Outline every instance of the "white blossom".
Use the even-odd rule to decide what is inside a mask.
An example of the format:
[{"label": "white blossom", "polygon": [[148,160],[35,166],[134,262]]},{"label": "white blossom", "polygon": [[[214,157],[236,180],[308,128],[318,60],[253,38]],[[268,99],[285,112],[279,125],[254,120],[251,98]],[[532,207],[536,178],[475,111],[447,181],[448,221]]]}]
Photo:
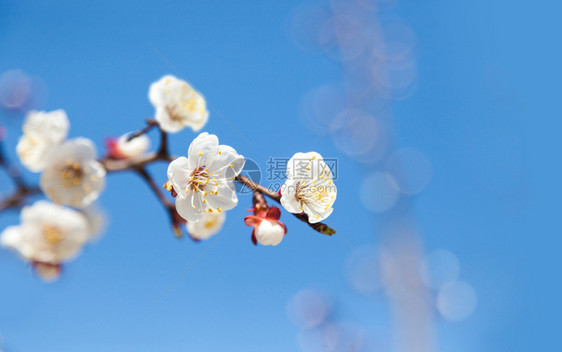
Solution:
[{"label": "white blossom", "polygon": [[310,223],[317,223],[328,217],[333,211],[332,207],[337,195],[337,189],[333,182],[333,178],[332,173],[329,167],[324,161],[321,155],[315,152],[310,152],[306,153],[297,153],[291,158],[287,164],[287,180],[281,188],[281,204],[288,211],[292,213],[307,213]]},{"label": "white blossom", "polygon": [[265,219],[260,222],[259,227],[256,227],[254,232],[256,239],[260,244],[265,245],[271,245],[275,246],[279,244],[283,239],[286,231],[284,227],[275,222]]},{"label": "white blossom", "polygon": [[0,242],[3,246],[16,251],[25,259],[34,262],[57,264],[71,259],[77,255],[89,237],[89,227],[86,217],[78,211],[45,201],[39,201],[23,208],[20,215],[21,219],[21,225],[7,227],[0,235]]},{"label": "white blossom", "polygon": [[226,212],[217,213],[204,213],[199,221],[195,222],[189,222],[186,224],[187,230],[190,236],[198,240],[204,240],[209,238],[219,233],[225,221],[226,217]]},{"label": "white blossom", "polygon": [[128,140],[129,134],[124,134],[117,139],[117,152],[125,158],[135,158],[141,156],[146,153],[150,146],[150,141],[149,137],[144,134],[136,137],[131,140]]},{"label": "white blossom", "polygon": [[151,85],[149,91],[149,100],[155,108],[155,118],[163,130],[169,132],[177,132],[181,130],[185,127],[190,127],[194,131],[199,131],[207,122],[209,113],[206,107],[206,102],[202,95],[186,82],[170,75],[166,75],[159,80]]},{"label": "white blossom", "polygon": [[94,145],[91,140],[84,138],[77,138],[65,142],[54,150],[50,155],[47,161],[47,165],[44,170],[41,176],[40,183],[41,188],[50,199],[56,203],[68,205],[80,208],[86,207],[98,198],[105,185],[105,180],[106,172],[102,164],[96,160],[96,150]]},{"label": "white blossom", "polygon": [[218,144],[218,138],[205,132],[200,134],[191,144],[188,151],[188,157],[180,157],[170,163],[167,174],[174,190],[177,194],[175,203],[178,214],[190,222],[197,222],[205,212],[220,212],[234,208],[238,201],[233,183],[234,178],[241,172],[245,161],[243,156],[238,154],[232,147]]},{"label": "white blossom", "polygon": [[65,140],[69,129],[69,122],[64,110],[56,110],[51,112],[39,111],[31,111],[27,114],[25,122],[23,126],[23,134],[16,147],[16,151],[23,165],[33,172],[38,172],[44,169],[47,158],[54,148]]}]

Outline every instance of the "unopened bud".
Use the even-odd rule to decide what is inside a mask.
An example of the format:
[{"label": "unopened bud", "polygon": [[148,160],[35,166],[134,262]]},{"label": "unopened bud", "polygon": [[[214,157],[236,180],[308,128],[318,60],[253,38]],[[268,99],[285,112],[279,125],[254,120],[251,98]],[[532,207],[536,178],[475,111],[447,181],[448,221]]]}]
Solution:
[{"label": "unopened bud", "polygon": [[51,282],[56,281],[60,277],[61,271],[61,264],[56,264],[40,262],[35,262],[32,264],[36,272],[40,278],[47,282]]},{"label": "unopened bud", "polygon": [[164,189],[171,193],[172,197],[177,197],[177,194],[173,188],[172,182],[169,179],[163,186]]},{"label": "unopened bud", "polygon": [[176,237],[178,238],[182,238],[182,233],[180,227],[179,228],[178,224],[173,224],[172,227],[173,227],[173,231]]}]

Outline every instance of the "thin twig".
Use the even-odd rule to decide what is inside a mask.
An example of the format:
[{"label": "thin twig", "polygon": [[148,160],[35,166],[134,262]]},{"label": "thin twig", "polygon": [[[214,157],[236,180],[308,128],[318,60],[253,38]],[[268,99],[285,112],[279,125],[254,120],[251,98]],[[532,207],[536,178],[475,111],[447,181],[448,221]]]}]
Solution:
[{"label": "thin twig", "polygon": [[103,158],[98,160],[104,167],[108,173],[124,171],[130,171],[136,168],[146,166],[155,162],[170,162],[175,159],[171,156],[162,155],[153,152],[137,158],[131,159],[119,159]]},{"label": "thin twig", "polygon": [[169,202],[161,191],[160,187],[156,183],[152,177],[144,167],[139,167],[133,169],[149,186],[160,202],[163,206],[165,210],[169,215],[173,230],[177,237],[181,237],[181,231],[180,226],[182,222],[181,218],[178,215],[174,204]]},{"label": "thin twig", "polygon": [[37,187],[29,186],[16,165],[8,161],[8,159],[5,153],[3,141],[0,140],[0,167],[4,169],[16,186],[15,191],[10,195],[0,201],[0,211],[10,209],[16,209],[22,206],[25,202],[27,197],[36,194],[40,193],[40,189]]},{"label": "thin twig", "polygon": [[155,127],[158,126],[158,122],[154,120],[149,118],[150,119],[146,119],[146,121],[147,125],[145,127],[138,131],[128,136],[127,141],[131,141],[133,139],[145,134]]},{"label": "thin twig", "polygon": [[37,187],[30,187],[32,188],[26,186],[25,188],[18,188],[14,193],[0,201],[0,212],[5,210],[12,209],[18,209],[26,203],[28,197],[34,195],[41,193],[41,190]]},{"label": "thin twig", "polygon": [[158,155],[165,158],[170,156],[168,149],[168,133],[163,130],[159,128],[160,132],[160,145],[158,151]]}]

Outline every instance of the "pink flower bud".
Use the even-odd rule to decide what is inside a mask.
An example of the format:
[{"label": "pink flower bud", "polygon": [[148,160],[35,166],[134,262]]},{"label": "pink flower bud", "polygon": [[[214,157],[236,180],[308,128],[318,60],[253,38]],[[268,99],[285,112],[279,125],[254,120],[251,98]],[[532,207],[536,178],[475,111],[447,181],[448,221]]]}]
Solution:
[{"label": "pink flower bud", "polygon": [[267,211],[261,210],[255,210],[253,215],[247,216],[244,220],[246,225],[254,228],[252,232],[252,241],[256,246],[258,242],[263,245],[276,245],[280,243],[287,232],[286,226],[281,222],[279,220],[281,213],[278,207],[270,207]]}]

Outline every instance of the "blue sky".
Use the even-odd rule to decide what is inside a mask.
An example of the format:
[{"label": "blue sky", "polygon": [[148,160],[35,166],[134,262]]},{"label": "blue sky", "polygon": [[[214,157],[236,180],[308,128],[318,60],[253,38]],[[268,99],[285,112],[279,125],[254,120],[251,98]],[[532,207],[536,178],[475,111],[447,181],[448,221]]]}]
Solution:
[{"label": "blue sky", "polygon": [[[241,220],[251,200],[241,195],[239,207],[228,213],[227,223],[236,222],[228,233],[153,307],[151,303],[210,243],[175,239],[168,229],[167,217],[144,184],[133,175],[112,175],[100,203],[110,215],[110,224],[103,238],[66,267],[63,279],[48,286],[32,276],[23,262],[4,250],[0,254],[0,274],[2,281],[0,308],[0,333],[7,351],[134,351],[194,349],[200,351],[244,350],[295,351],[298,347],[295,336],[299,330],[286,319],[286,304],[296,292],[312,285],[321,287],[339,302],[342,319],[389,328],[388,310],[382,297],[366,299],[347,286],[342,265],[353,252],[339,239],[316,234],[286,213],[282,217],[290,231],[280,247],[253,247],[249,230]],[[414,201],[416,219],[422,227],[425,249],[447,248],[456,254],[461,264],[461,275],[478,293],[478,308],[468,320],[458,323],[436,322],[439,344],[447,351],[525,351],[528,340],[519,332],[526,331],[533,298],[526,282],[532,267],[527,239],[531,182],[529,145],[545,142],[523,132],[534,131],[530,116],[535,104],[553,92],[537,93],[533,86],[546,87],[533,71],[521,69],[536,56],[541,44],[530,28],[546,32],[549,21],[532,18],[527,8],[507,1],[428,1],[400,1],[392,11],[409,25],[417,37],[417,83],[413,96],[392,104],[397,142],[424,151],[434,165],[431,185]],[[320,53],[301,51],[286,33],[287,17],[300,1],[268,1],[254,2],[185,1],[135,2],[98,1],[89,3],[21,1],[0,4],[0,71],[18,68],[43,79],[48,92],[41,109],[65,108],[71,121],[71,137],[86,136],[94,140],[102,151],[104,138],[139,128],[154,111],[147,99],[148,84],[173,71],[153,49],[157,49],[250,143],[244,141],[212,111],[206,130],[265,168],[268,156],[289,156],[308,149],[314,134],[298,118],[302,96],[315,87],[342,79],[339,64]],[[360,166],[337,150],[327,136],[314,146],[319,153],[340,158],[337,203],[329,222],[357,247],[379,240],[372,223],[379,221],[359,205]],[[195,135],[187,129],[172,137],[172,151],[183,155]],[[8,142],[15,146],[19,123],[6,115],[11,128]],[[535,70],[546,75],[555,58],[547,57]],[[0,217],[1,227],[18,222],[13,214]],[[165,164],[151,170],[164,183]]]}]

